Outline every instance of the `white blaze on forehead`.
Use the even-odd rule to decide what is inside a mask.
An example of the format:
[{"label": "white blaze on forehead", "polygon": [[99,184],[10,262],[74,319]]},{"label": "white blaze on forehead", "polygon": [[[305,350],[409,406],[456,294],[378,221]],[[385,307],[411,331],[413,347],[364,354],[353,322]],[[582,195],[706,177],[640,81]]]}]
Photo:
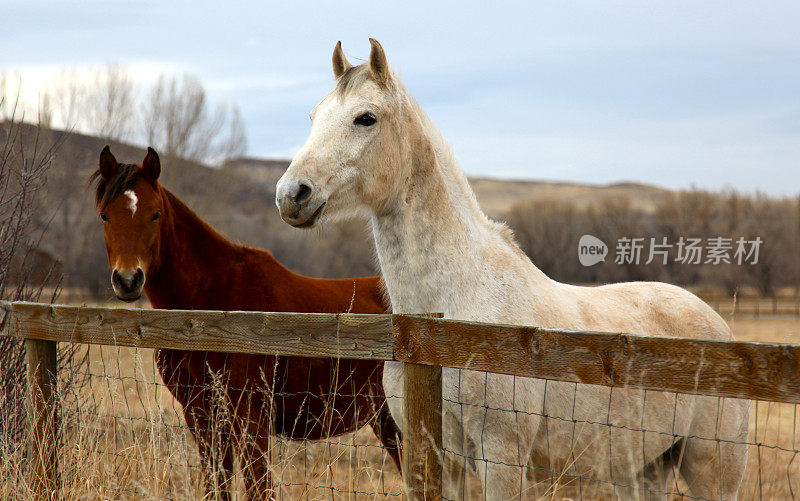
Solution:
[{"label": "white blaze on forehead", "polygon": [[129,198],[127,206],[132,212],[132,218],[135,214],[137,209],[138,198],[133,190],[126,190],[123,194]]}]

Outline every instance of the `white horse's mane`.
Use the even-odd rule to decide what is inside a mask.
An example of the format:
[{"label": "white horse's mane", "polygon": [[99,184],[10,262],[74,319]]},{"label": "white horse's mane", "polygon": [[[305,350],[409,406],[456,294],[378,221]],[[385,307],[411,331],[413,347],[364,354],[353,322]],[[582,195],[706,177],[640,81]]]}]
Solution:
[{"label": "white horse's mane", "polygon": [[500,236],[510,244],[518,248],[518,245],[512,231],[506,224],[490,219],[483,211],[465,173],[460,167],[458,161],[452,148],[438,128],[424,111],[418,102],[409,92],[397,73],[393,71],[398,94],[409,103],[422,124],[425,136],[431,141],[436,158],[438,168],[447,181],[446,185],[452,190],[454,201],[460,204],[470,212],[487,230],[495,233]]}]

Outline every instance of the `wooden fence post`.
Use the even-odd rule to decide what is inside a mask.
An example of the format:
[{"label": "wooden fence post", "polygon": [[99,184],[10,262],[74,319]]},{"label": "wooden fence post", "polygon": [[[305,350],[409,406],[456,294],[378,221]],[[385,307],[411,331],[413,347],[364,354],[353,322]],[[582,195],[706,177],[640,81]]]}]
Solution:
[{"label": "wooden fence post", "polygon": [[29,484],[35,499],[56,499],[58,486],[57,441],[59,427],[57,407],[57,363],[56,342],[42,340],[26,339],[25,343],[27,367],[28,415],[27,471]]},{"label": "wooden fence post", "polygon": [[[404,384],[403,407],[403,439],[402,460],[404,488],[404,500],[441,500],[442,484],[442,367],[405,362],[403,372]],[[442,317],[442,314],[432,314],[431,316]]]}]

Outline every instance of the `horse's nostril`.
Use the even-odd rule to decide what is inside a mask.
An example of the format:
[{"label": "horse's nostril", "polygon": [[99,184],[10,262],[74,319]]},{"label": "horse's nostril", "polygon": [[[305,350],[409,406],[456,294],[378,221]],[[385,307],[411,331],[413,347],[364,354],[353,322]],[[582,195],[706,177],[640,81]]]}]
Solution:
[{"label": "horse's nostril", "polygon": [[144,274],[141,268],[137,268],[137,269],[131,281],[130,288],[134,290],[139,288],[143,284],[144,278]]},{"label": "horse's nostril", "polygon": [[311,187],[305,184],[300,184],[297,192],[294,199],[297,204],[302,204],[310,198],[312,191]]}]

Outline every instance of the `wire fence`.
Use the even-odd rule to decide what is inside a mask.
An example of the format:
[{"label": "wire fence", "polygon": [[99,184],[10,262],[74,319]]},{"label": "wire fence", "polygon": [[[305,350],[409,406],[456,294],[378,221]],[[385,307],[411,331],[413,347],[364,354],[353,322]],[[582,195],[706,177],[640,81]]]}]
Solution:
[{"label": "wire fence", "polygon": [[[268,482],[273,496],[283,499],[396,498],[401,494],[400,476],[389,453],[368,424],[354,433],[338,434],[330,432],[339,416],[326,416],[330,423],[316,423],[324,429],[319,433],[333,437],[290,441],[267,425],[276,421],[274,414],[281,400],[299,396],[279,390],[271,391],[256,387],[238,388],[227,385],[222,374],[215,377],[209,372],[209,384],[202,388],[184,386],[182,390],[202,390],[210,395],[207,424],[190,426],[181,406],[163,380],[157,365],[155,350],[122,347],[90,346],[89,362],[82,371],[88,382],[82,389],[62,396],[62,446],[59,452],[62,495],[70,499],[69,489],[76,489],[75,494],[90,492],[99,497],[167,499],[195,499],[225,491],[257,494],[257,484]],[[258,421],[262,426],[248,427],[240,421],[232,395],[243,400],[279,403],[261,408],[258,417],[248,414],[248,421]],[[353,386],[349,385],[324,398],[352,399]],[[204,458],[198,447],[197,435],[203,435],[214,452]],[[268,471],[261,471],[256,466],[262,459],[268,463]],[[381,398],[376,394],[360,394],[366,398]],[[298,427],[308,427],[310,423],[293,423]],[[320,396],[308,385],[313,398]],[[367,422],[371,416],[365,416],[359,420]]]},{"label": "wire fence", "polygon": [[[459,443],[451,449],[444,445],[444,468],[453,470],[445,473],[446,485],[444,499],[485,499],[480,478],[491,466],[515,469],[521,499],[730,499],[718,493],[717,478],[711,478],[711,491],[697,493],[695,483],[710,481],[703,476],[725,476],[718,465],[724,462],[724,456],[731,453],[748,458],[738,493],[740,499],[796,499],[800,491],[800,467],[797,428],[799,423],[797,405],[764,401],[751,401],[749,427],[746,439],[722,438],[712,430],[709,434],[681,433],[675,429],[659,429],[642,421],[638,426],[626,426],[602,416],[587,418],[576,415],[565,416],[500,408],[489,405],[471,405],[453,400],[445,400],[445,406],[450,404],[467,413],[513,413],[515,422],[521,421],[523,416],[542,420],[544,431],[542,438],[548,450],[569,450],[569,455],[549,454],[530,460],[523,456],[517,463],[492,460],[471,451],[469,444]],[[698,471],[696,467],[687,468],[685,454],[689,442],[695,449],[709,447],[716,451],[712,461],[703,464]],[[663,472],[653,471],[646,461],[645,449],[652,443],[674,443],[659,460],[663,462]],[[624,456],[645,471],[645,475],[628,475],[615,465],[615,457]],[[667,421],[675,422],[674,417],[683,394],[671,393],[676,406]],[[710,397],[720,410],[729,399]],[[613,393],[626,391],[622,389],[608,389],[610,409]],[[577,384],[570,383],[575,390],[577,395]],[[644,396],[654,393],[643,390]],[[517,435],[525,430],[515,429]]]},{"label": "wire fence", "polygon": [[[448,359],[443,381],[459,380],[456,386],[442,385],[441,437],[431,428],[431,440],[441,454],[443,499],[494,499],[486,487],[491,471],[504,470],[507,490],[520,499],[719,499],[729,466],[746,457],[739,499],[793,499],[800,494],[800,438],[797,433],[800,396],[800,346],[654,339],[639,337],[472,324],[384,315],[367,317],[392,320],[355,342],[358,330],[371,330],[368,324],[341,320],[357,316],[336,316],[337,328],[301,339],[309,351],[325,352],[323,338],[350,355],[430,363]],[[234,378],[209,370],[203,384],[177,385],[161,368],[158,349],[122,345],[175,347],[145,316],[114,333],[117,346],[92,344],[105,335],[94,327],[113,323],[114,308],[52,310],[42,304],[22,311],[28,335],[62,341],[68,338],[82,342],[89,362],[66,370],[88,383],[60,392],[56,449],[59,499],[173,499],[269,497],[280,499],[396,499],[409,492],[380,431],[370,425],[382,410],[374,406],[367,415],[354,417],[361,426],[354,432],[340,433],[335,424],[345,418],[334,402],[362,397],[382,401],[380,374],[373,374],[368,384],[358,384],[340,367],[330,376],[339,380],[327,394],[309,380],[306,392],[288,392],[267,380],[241,388],[230,385]],[[512,375],[538,374],[543,392],[542,405],[522,405],[527,379],[482,372],[483,397],[463,396],[461,378],[490,365]],[[4,494],[34,492],[24,466],[31,461],[31,450],[3,451]],[[282,415],[282,402],[295,398],[324,401],[329,412],[310,422]],[[174,394],[182,390],[202,390],[207,413],[203,421],[189,415]],[[742,398],[754,399],[740,407],[749,410],[745,429],[732,434],[719,424],[734,415]],[[303,330],[303,325],[290,327],[283,316],[271,324],[269,314],[259,314],[267,342],[271,333]],[[509,423],[503,454],[490,451],[491,422]],[[208,333],[219,327],[202,313],[191,313]],[[539,422],[532,451],[523,445],[532,422]],[[688,425],[685,416],[701,416],[710,427]],[[307,440],[288,440],[287,435],[306,435],[315,427],[321,431]],[[283,351],[292,356],[297,350],[283,339]],[[479,426],[481,441],[466,429]],[[182,324],[190,312],[174,312]],[[696,451],[705,451],[702,462],[693,461]],[[238,352],[254,349],[231,344]],[[381,349],[393,345],[390,358]],[[242,370],[241,365],[229,364],[230,371]],[[578,384],[577,379],[603,384]],[[524,351],[529,360],[518,360]]]}]

